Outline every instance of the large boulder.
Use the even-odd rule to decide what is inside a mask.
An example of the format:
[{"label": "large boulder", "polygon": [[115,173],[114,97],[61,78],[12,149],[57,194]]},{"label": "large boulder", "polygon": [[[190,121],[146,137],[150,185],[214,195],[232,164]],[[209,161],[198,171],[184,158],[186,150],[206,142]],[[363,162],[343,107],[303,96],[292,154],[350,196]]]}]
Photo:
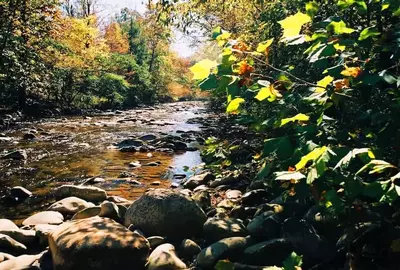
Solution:
[{"label": "large boulder", "polygon": [[130,231],[125,227],[110,219],[98,217],[89,218],[65,223],[61,225],[49,235],[49,245],[53,260],[53,266],[54,270],[62,270],[83,269],[87,270],[102,269],[113,269],[143,269],[150,249],[148,241],[143,237]]},{"label": "large boulder", "polygon": [[157,270],[161,269],[168,270],[187,269],[187,267],[185,263],[177,256],[174,246],[170,244],[163,244],[159,246],[150,254],[147,265],[147,269],[150,270]]},{"label": "large boulder", "polygon": [[201,233],[203,225],[206,220],[206,216],[203,210],[198,206],[194,200],[180,193],[165,189],[155,189],[147,192],[130,206],[126,212],[124,222],[125,226],[133,225],[141,230],[147,235],[156,235],[165,236],[174,239],[181,239],[190,237]]},{"label": "large boulder", "polygon": [[103,201],[107,199],[107,195],[105,191],[104,190],[97,187],[89,186],[80,186],[68,185],[64,185],[59,187],[55,190],[55,195],[57,198],[76,197],[88,201],[95,201],[93,202]]},{"label": "large boulder", "polygon": [[64,222],[64,218],[62,214],[60,212],[52,211],[44,211],[35,214],[24,220],[22,224],[25,226],[29,226],[34,225],[43,224],[58,225]]},{"label": "large boulder", "polygon": [[66,198],[56,202],[49,206],[50,207],[46,210],[52,211],[56,211],[61,213],[64,215],[73,215],[78,212],[86,208],[96,206],[92,203],[90,203],[86,201],[76,197],[69,197],[67,198]]}]

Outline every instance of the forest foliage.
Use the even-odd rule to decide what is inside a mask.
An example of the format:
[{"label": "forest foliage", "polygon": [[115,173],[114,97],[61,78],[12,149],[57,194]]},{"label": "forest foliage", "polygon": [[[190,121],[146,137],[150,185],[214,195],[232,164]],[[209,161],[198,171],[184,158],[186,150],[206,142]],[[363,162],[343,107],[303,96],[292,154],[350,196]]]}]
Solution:
[{"label": "forest foliage", "polygon": [[[98,108],[102,109],[129,106],[165,100],[170,100],[168,90],[171,83],[179,81],[179,86],[186,88],[189,86],[189,74],[187,68],[190,64],[187,59],[182,59],[170,50],[170,44],[173,37],[170,28],[158,22],[154,11],[149,4],[147,13],[143,14],[127,9],[122,10],[112,18],[99,16],[97,12],[97,1],[80,0],[68,1],[42,0],[5,0],[0,2],[0,102],[2,106],[18,108],[27,111],[35,112],[38,107],[46,107],[66,109],[83,108]],[[187,67],[183,73],[182,67]]]},{"label": "forest foliage", "polygon": [[[319,1],[288,0],[283,1],[242,1],[237,3],[249,6],[245,10],[237,9],[241,19],[233,23],[234,16],[228,16],[235,6],[236,1],[191,1],[196,8],[189,13],[213,12],[213,20],[203,19],[202,23],[215,27],[209,33],[222,50],[219,60],[203,59],[190,68],[200,88],[211,93],[223,105],[235,121],[262,135],[264,139],[262,144],[254,147],[255,151],[250,158],[235,162],[233,153],[239,148],[245,148],[244,143],[229,144],[210,139],[204,154],[212,168],[244,169],[249,166],[255,166],[258,172],[255,179],[268,180],[269,185],[282,190],[284,198],[303,201],[311,197],[317,205],[325,209],[325,213],[339,219],[344,224],[355,222],[355,217],[368,209],[386,205],[398,207],[400,192],[400,171],[399,167],[400,123],[397,118],[400,112],[400,2],[394,0],[372,1],[355,0]],[[168,3],[164,3],[167,9],[180,9]]]}]

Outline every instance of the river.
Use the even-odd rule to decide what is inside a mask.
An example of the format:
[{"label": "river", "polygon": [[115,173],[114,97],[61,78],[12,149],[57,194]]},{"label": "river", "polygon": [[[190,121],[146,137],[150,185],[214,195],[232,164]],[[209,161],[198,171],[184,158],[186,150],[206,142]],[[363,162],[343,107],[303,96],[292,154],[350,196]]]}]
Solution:
[{"label": "river", "polygon": [[[12,219],[17,222],[37,211],[43,211],[52,201],[51,190],[63,184],[80,184],[90,177],[97,177],[95,185],[106,190],[109,195],[117,195],[133,201],[147,189],[153,187],[169,187],[179,184],[183,178],[188,176],[196,170],[201,162],[200,152],[194,150],[201,147],[199,140],[202,127],[196,119],[203,119],[208,117],[203,102],[180,102],[159,105],[152,107],[123,111],[106,112],[96,115],[44,119],[37,121],[21,123],[18,129],[9,129],[2,134],[3,138],[0,142],[0,154],[3,155],[13,150],[22,149],[26,151],[28,157],[26,161],[0,160],[1,194],[0,217]],[[121,152],[114,144],[126,139],[138,137],[150,134],[159,137],[174,135],[195,149],[171,153],[155,152]],[[22,186],[33,192],[33,196],[22,202],[17,202],[5,200],[8,187]],[[129,167],[129,163],[137,161],[142,164],[153,162],[158,162],[159,166],[142,166],[138,168]],[[32,140],[27,140],[23,138],[26,133],[33,134],[36,138]]]}]

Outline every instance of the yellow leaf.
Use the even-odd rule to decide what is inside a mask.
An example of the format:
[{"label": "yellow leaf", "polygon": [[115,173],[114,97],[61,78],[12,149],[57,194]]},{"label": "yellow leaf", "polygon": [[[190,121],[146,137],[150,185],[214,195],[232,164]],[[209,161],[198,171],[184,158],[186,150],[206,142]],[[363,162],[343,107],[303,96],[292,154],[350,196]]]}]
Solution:
[{"label": "yellow leaf", "polygon": [[338,43],[336,43],[333,45],[336,50],[340,51],[344,51],[346,48],[346,46],[345,45],[341,45]]},{"label": "yellow leaf", "polygon": [[257,52],[262,53],[266,51],[270,46],[273,42],[274,38],[272,38],[264,42],[260,43],[259,44],[257,47]]},{"label": "yellow leaf", "polygon": [[274,101],[278,97],[282,97],[279,92],[278,92],[274,89],[273,85],[269,85],[271,86],[261,88],[257,95],[255,97],[257,100],[262,101],[266,99],[270,102]]},{"label": "yellow leaf", "polygon": [[231,37],[231,33],[227,32],[223,32],[225,33],[220,34],[216,39],[219,46],[221,47],[225,45],[228,40]]},{"label": "yellow leaf", "polygon": [[313,161],[317,159],[327,151],[327,147],[325,146],[324,146],[320,148],[316,148],[312,151],[306,155],[302,157],[300,161],[295,165],[296,169],[296,170],[300,170],[304,168],[307,164],[309,161],[313,160]]},{"label": "yellow leaf", "polygon": [[345,66],[345,71],[344,69],[341,73],[341,75],[345,76],[352,77],[356,78],[361,72],[361,68],[359,67],[349,67]]},{"label": "yellow leaf", "polygon": [[325,77],[317,82],[317,86],[315,92],[320,93],[324,92],[326,88],[334,79],[333,77],[328,75],[328,76]]},{"label": "yellow leaf", "polygon": [[246,101],[242,98],[236,98],[232,100],[231,100],[228,105],[226,111],[228,113],[233,113],[237,112],[241,103],[245,102]]},{"label": "yellow leaf", "polygon": [[197,63],[193,66],[190,69],[194,76],[193,75],[193,80],[202,80],[208,77],[212,69],[216,67],[217,66],[217,62],[206,59]]},{"label": "yellow leaf", "polygon": [[289,118],[285,118],[281,120],[281,122],[280,126],[286,125],[288,123],[298,121],[307,121],[309,120],[309,116],[308,116],[304,114],[300,113],[294,116]]},{"label": "yellow leaf", "polygon": [[295,36],[299,35],[301,29],[304,24],[310,22],[311,18],[307,15],[301,12],[299,12],[294,15],[288,17],[278,22],[282,27],[283,29],[283,34],[282,38],[294,37]]}]

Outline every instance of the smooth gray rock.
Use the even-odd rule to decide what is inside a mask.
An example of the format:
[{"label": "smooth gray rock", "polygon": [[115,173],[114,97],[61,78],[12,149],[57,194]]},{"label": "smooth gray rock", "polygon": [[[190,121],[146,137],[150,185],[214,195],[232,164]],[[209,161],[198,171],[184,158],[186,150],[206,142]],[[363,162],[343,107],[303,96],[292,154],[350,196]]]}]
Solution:
[{"label": "smooth gray rock", "polygon": [[26,246],[10,237],[10,236],[2,234],[0,234],[0,249],[5,252],[15,255],[17,254],[18,255],[23,253],[26,252],[27,248]]},{"label": "smooth gray rock", "polygon": [[64,185],[62,186],[57,188],[54,193],[57,198],[77,197],[86,201],[96,202],[103,201],[107,199],[107,195],[105,191],[104,190],[97,187],[89,186],[80,186],[68,185]]},{"label": "smooth gray rock", "polygon": [[115,203],[107,201],[105,201],[100,205],[101,209],[100,213],[98,215],[101,217],[105,217],[110,218],[118,222],[119,221],[121,220],[121,216],[119,212],[119,208]]},{"label": "smooth gray rock", "polygon": [[183,185],[186,188],[190,189],[194,189],[199,186],[201,185],[205,185],[209,182],[215,179],[215,177],[212,173],[208,172],[200,174],[196,175],[195,175],[189,178]]},{"label": "smooth gray rock", "polygon": [[221,218],[215,217],[207,220],[203,227],[203,234],[207,240],[212,241],[217,241],[221,239],[226,238],[238,236],[244,236],[248,235],[246,228],[241,220],[237,219],[229,218]]},{"label": "smooth gray rock", "polygon": [[203,225],[206,220],[206,216],[202,209],[190,198],[182,194],[166,189],[155,189],[147,192],[129,207],[125,215],[124,225],[127,227],[132,224],[137,228],[139,228],[147,235],[154,235],[165,236],[174,239],[181,239],[193,236],[199,234],[202,230]]},{"label": "smooth gray rock", "polygon": [[148,259],[147,268],[149,270],[157,270],[161,269],[168,270],[183,269],[187,269],[187,268],[186,264],[182,262],[180,258],[177,255],[175,249],[173,245],[166,243],[168,244],[163,244],[157,247],[150,255]]},{"label": "smooth gray rock", "polygon": [[11,230],[0,230],[0,234],[8,235],[9,236],[18,242],[19,242],[27,246],[32,245],[36,243],[38,239],[36,236],[35,231],[31,230],[15,229]]},{"label": "smooth gray rock", "polygon": [[68,197],[56,202],[49,206],[48,211],[56,211],[61,213],[64,215],[72,215],[86,208],[92,207],[95,205],[92,203],[90,203],[82,199],[75,197]]},{"label": "smooth gray rock", "polygon": [[256,265],[271,265],[282,266],[283,261],[293,252],[293,247],[290,241],[287,240],[287,239],[280,238],[274,239],[256,244],[245,249],[244,254],[244,262],[249,264]]},{"label": "smooth gray rock", "polygon": [[281,230],[281,224],[279,220],[275,214],[271,214],[272,211],[268,211],[256,217],[247,225],[247,229],[251,236],[258,239],[267,240],[279,237]]},{"label": "smooth gray rock", "polygon": [[191,258],[198,255],[201,251],[201,248],[197,243],[190,239],[185,239],[181,242],[181,246],[180,246],[182,253],[184,253],[187,257]]},{"label": "smooth gray rock", "polygon": [[39,269],[37,266],[42,254],[37,254],[39,255],[23,255],[16,257],[12,258],[1,263],[0,264],[0,269],[3,270],[12,270],[33,269]]},{"label": "smooth gray rock", "polygon": [[62,214],[60,212],[52,211],[45,211],[43,212],[39,212],[24,220],[22,224],[25,226],[35,225],[42,224],[58,225],[64,222],[64,218]]},{"label": "smooth gray rock", "polygon": [[0,219],[0,230],[15,230],[19,229],[17,225],[13,222],[11,220],[5,219]]},{"label": "smooth gray rock", "polygon": [[220,240],[217,242],[202,250],[197,257],[197,266],[207,269],[213,269],[215,265],[219,260],[228,259],[232,259],[234,260],[238,258],[237,256],[242,254],[242,253],[251,243],[250,238],[240,237],[230,237],[232,238],[227,238]]},{"label": "smooth gray rock", "polygon": [[92,206],[94,207],[89,207],[84,209],[80,211],[75,214],[74,215],[71,219],[71,220],[75,220],[88,218],[93,217],[99,215],[101,211],[101,207],[99,206]]}]

